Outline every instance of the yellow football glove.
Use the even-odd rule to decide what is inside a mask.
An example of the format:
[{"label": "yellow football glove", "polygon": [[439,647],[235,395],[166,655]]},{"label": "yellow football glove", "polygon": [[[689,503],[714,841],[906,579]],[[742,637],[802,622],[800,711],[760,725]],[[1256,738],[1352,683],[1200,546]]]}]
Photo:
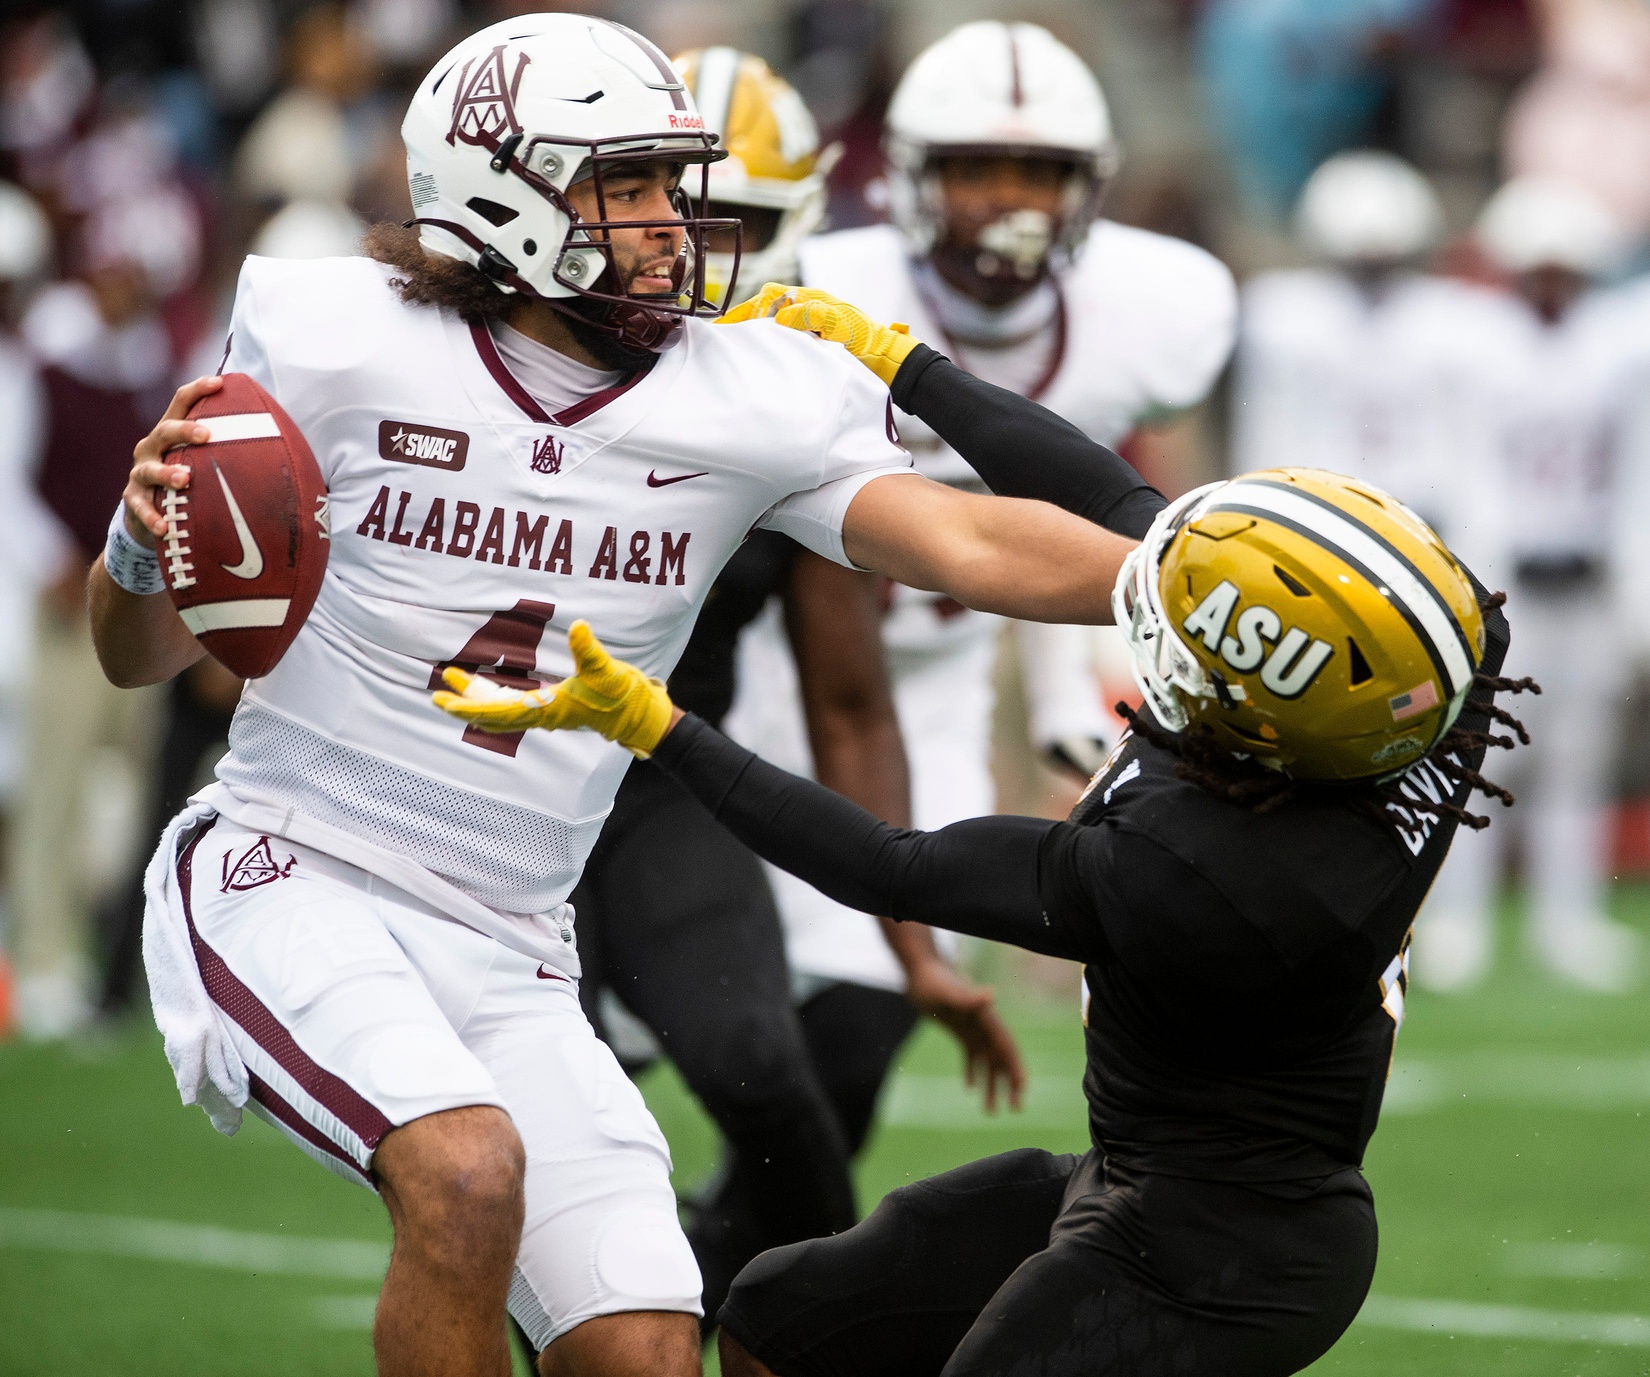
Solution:
[{"label": "yellow football glove", "polygon": [[911,337],[904,323],[882,326],[860,309],[825,292],[814,289],[769,283],[756,295],[719,317],[718,323],[739,323],[753,319],[772,318],[785,327],[808,332],[842,345],[885,383],[890,386],[900,366],[920,342]]},{"label": "yellow football glove", "polygon": [[646,759],[670,727],[673,706],[663,682],[608,654],[586,621],[580,620],[573,623],[567,636],[576,666],[576,675],[553,686],[526,692],[503,687],[456,667],[447,668],[442,675],[451,690],[434,692],[433,702],[448,713],[486,731],[498,733],[543,728],[551,730],[589,728]]}]

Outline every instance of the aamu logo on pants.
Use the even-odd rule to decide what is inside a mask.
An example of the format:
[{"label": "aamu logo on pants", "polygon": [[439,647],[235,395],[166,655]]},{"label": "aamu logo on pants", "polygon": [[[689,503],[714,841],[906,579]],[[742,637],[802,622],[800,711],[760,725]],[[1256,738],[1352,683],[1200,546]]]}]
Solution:
[{"label": "aamu logo on pants", "polygon": [[383,459],[456,472],[463,469],[466,461],[469,439],[468,434],[432,426],[385,419],[379,423],[379,454]]}]

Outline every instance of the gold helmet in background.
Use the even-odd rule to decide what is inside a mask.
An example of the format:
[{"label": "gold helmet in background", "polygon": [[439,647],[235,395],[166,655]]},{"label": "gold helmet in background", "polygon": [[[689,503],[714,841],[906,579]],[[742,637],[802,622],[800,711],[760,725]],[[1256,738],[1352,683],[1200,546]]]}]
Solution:
[{"label": "gold helmet in background", "polygon": [[799,94],[759,57],[726,46],[687,51],[672,60],[705,122],[705,129],[720,136],[720,144],[731,156],[711,167],[710,196],[715,217],[739,217],[744,227],[735,298],[721,300],[734,269],[733,245],[712,234],[707,255],[708,292],[726,310],[770,281],[796,282],[798,244],[824,220],[827,175],[836,148],[820,153],[818,128]]},{"label": "gold helmet in background", "polygon": [[1132,645],[1136,679],[1156,718],[1173,731],[1201,724],[1225,747],[1300,779],[1347,781],[1378,779],[1400,773],[1432,750],[1457,717],[1484,654],[1485,630],[1472,583],[1436,534],[1398,501],[1374,488],[1325,471],[1279,468],[1200,488],[1167,507],[1123,567],[1113,598],[1115,618]]}]

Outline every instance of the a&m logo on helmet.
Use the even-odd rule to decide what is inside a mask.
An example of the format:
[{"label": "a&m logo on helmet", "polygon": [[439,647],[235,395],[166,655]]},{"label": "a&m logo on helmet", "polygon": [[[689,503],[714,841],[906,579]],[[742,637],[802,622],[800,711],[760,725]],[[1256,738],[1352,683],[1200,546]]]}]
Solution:
[{"label": "a&m logo on helmet", "polygon": [[458,140],[495,151],[505,135],[523,132],[515,111],[515,100],[529,57],[525,52],[518,53],[513,73],[506,75],[505,44],[499,44],[479,61],[466,61],[455,82],[451,126],[446,139],[450,146]]}]

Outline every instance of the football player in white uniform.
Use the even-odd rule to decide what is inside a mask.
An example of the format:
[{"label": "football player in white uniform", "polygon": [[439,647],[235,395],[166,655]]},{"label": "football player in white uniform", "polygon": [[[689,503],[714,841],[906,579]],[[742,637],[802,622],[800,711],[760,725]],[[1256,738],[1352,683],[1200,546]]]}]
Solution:
[{"label": "football player in white uniform", "polygon": [[[1494,298],[1494,315],[1468,317],[1454,345],[1476,364],[1475,382],[1464,398],[1476,459],[1489,476],[1479,489],[1492,495],[1486,531],[1476,540],[1521,629],[1508,668],[1541,683],[1543,695],[1528,702],[1526,718],[1534,744],[1511,781],[1520,796],[1530,944],[1542,965],[1580,988],[1614,991],[1632,988],[1642,974],[1642,943],[1607,914],[1610,836],[1606,812],[1627,670],[1612,547],[1625,460],[1621,449],[1642,380],[1643,344],[1635,349],[1616,294],[1593,289],[1619,262],[1626,241],[1609,213],[1582,190],[1533,178],[1504,185],[1479,216],[1476,238],[1513,289]],[[1445,989],[1469,987],[1487,972],[1493,953],[1493,910],[1502,846],[1487,835],[1464,836],[1440,873],[1416,933],[1416,979]]]},{"label": "football player in white uniform", "polygon": [[1500,316],[1490,292],[1420,271],[1443,231],[1443,213],[1431,185],[1417,169],[1388,153],[1364,150],[1336,155],[1317,169],[1302,192],[1296,218],[1297,240],[1318,262],[1312,267],[1262,273],[1244,285],[1232,406],[1232,472],[1245,473],[1280,465],[1311,464],[1358,478],[1399,496],[1453,543],[1481,557],[1463,494],[1469,486],[1466,438],[1460,433],[1458,404],[1476,365],[1461,343],[1468,331]]},{"label": "football player in white uniform", "polygon": [[[802,281],[852,302],[875,318],[906,322],[912,334],[976,375],[1038,401],[1108,446],[1201,401],[1227,361],[1235,329],[1235,288],[1227,268],[1191,244],[1094,218],[1119,157],[1103,93],[1082,60],[1037,25],[979,22],[963,25],[919,55],[898,84],[889,110],[886,141],[892,224],[817,236],[801,246]],[[1002,621],[943,595],[893,584],[884,638],[911,769],[914,826],[931,829],[994,811],[996,797],[989,766],[994,661]],[[1098,697],[1085,630],[1040,625],[1018,627],[1035,744],[1085,779],[1102,762],[1113,729]],[[787,949],[804,999],[847,986],[880,993],[897,1010],[904,977],[872,919],[828,899],[790,874],[771,869],[787,931]],[[808,757],[794,701],[772,687],[787,671],[774,620],[748,635],[742,681],[749,690],[728,723],[734,735],[770,759],[806,773]],[[899,431],[924,475],[966,491],[980,489],[975,472],[920,419],[900,413]],[[867,1019],[877,1000],[859,996]]]},{"label": "football player in white uniform", "polygon": [[[768,323],[711,328],[697,259],[711,224],[677,187],[718,153],[679,78],[655,46],[621,26],[580,15],[519,16],[469,37],[421,80],[402,127],[418,231],[377,233],[372,258],[246,263],[226,363],[269,389],[307,437],[329,486],[331,555],[318,602],[279,666],[246,688],[217,781],[166,832],[150,869],[144,957],[179,1091],[231,1132],[248,1104],[324,1165],[383,1194],[396,1234],[373,1333],[382,1371],[497,1375],[507,1370],[505,1305],[533,1340],[542,1373],[683,1374],[697,1371],[700,1278],[676,1218],[666,1146],[641,1099],[579,1011],[570,893],[630,758],[592,734],[491,735],[464,729],[430,706],[428,691],[452,665],[529,686],[572,673],[563,631],[581,616],[648,674],[668,675],[715,575],[753,527],[780,529],[819,553],[1007,615],[1096,623],[1129,543],[1046,505],[964,495],[914,476],[894,437],[886,393],[841,349]],[[90,588],[97,648],[109,678],[123,686],[166,680],[204,654],[164,595],[154,541],[168,529],[153,490],[187,487],[190,471],[165,453],[212,437],[185,413],[216,381],[188,384],[143,443]]]}]

